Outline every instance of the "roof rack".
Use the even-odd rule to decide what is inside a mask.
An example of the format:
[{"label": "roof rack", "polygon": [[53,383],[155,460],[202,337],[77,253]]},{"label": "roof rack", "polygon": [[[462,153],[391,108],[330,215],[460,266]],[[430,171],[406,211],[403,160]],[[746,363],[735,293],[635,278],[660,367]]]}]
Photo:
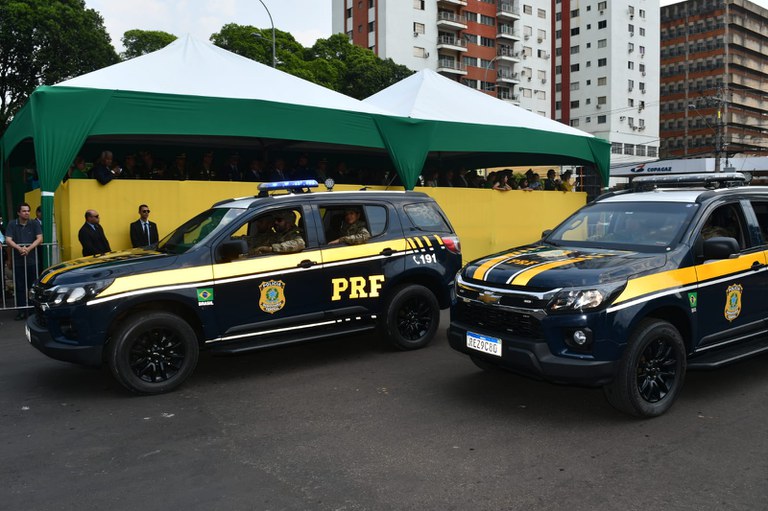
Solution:
[{"label": "roof rack", "polygon": [[701,186],[712,189],[745,186],[749,184],[751,176],[736,172],[717,172],[715,173],[681,174],[675,175],[655,175],[641,176],[637,177],[632,180],[632,185],[634,189],[652,189],[660,186],[669,187],[686,187]]},{"label": "roof rack", "polygon": [[267,182],[259,184],[258,187],[259,192],[258,197],[266,197],[271,192],[282,190],[287,190],[291,193],[307,193],[311,191],[310,189],[320,186],[316,180],[311,179],[309,180],[297,180],[289,181]]}]

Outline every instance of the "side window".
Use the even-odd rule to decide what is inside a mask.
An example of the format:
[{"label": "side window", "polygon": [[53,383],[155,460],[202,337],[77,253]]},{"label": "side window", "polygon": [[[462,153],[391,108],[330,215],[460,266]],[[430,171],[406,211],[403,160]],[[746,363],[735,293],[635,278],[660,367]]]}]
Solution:
[{"label": "side window", "polygon": [[763,244],[768,244],[768,201],[751,201],[752,208],[757,218],[762,239]]},{"label": "side window", "polygon": [[440,232],[449,234],[452,232],[442,214],[435,203],[429,202],[422,202],[413,204],[405,205],[404,210],[413,227],[420,230],[432,232]]},{"label": "side window", "polygon": [[365,206],[365,215],[368,222],[368,227],[373,238],[384,233],[387,227],[387,208],[380,206]]},{"label": "side window", "polygon": [[[375,218],[377,223],[381,223],[381,214],[376,210],[385,208],[374,206],[364,207],[360,205],[349,204],[334,206],[320,207],[326,244],[331,245],[353,245],[365,243],[371,238],[371,224],[369,220],[371,215]],[[386,211],[384,215],[382,230],[386,223]]]},{"label": "side window", "polygon": [[744,219],[740,208],[738,204],[727,204],[718,207],[712,211],[705,222],[701,232],[703,239],[708,239],[714,237],[731,237],[737,240],[741,249],[747,248],[748,244],[748,238]]},{"label": "side window", "polygon": [[248,252],[240,257],[253,257],[273,253],[293,253],[302,251],[306,246],[306,238],[303,217],[298,209],[272,211],[261,214],[239,228],[232,234],[231,239],[245,239]]}]

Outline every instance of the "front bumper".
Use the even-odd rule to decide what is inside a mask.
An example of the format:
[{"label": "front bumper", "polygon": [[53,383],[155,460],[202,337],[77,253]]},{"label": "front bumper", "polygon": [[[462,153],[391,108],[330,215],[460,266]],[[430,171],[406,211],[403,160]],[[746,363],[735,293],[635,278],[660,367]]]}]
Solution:
[{"label": "front bumper", "polygon": [[[601,386],[612,381],[617,370],[618,360],[596,360],[588,358],[574,358],[555,355],[550,349],[548,343],[542,340],[510,336],[491,331],[485,331],[452,321],[448,331],[449,345],[458,351],[513,372],[527,376],[552,382],[590,386]],[[468,331],[502,339],[502,353],[500,357],[484,353],[467,347],[466,340]]]},{"label": "front bumper", "polygon": [[102,362],[103,345],[83,345],[77,344],[63,336],[56,336],[52,335],[48,328],[39,323],[36,314],[33,314],[28,317],[26,324],[26,333],[28,341],[37,349],[46,355],[54,359],[89,366],[100,366]]}]

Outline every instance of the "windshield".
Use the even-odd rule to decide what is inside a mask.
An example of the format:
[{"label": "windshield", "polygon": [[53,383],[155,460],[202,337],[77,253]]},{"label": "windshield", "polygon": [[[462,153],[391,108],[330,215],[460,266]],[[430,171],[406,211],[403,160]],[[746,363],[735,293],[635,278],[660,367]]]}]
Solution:
[{"label": "windshield", "polygon": [[576,245],[586,247],[617,249],[628,249],[641,251],[660,252],[674,248],[698,205],[689,203],[629,202],[609,202],[594,204],[581,209],[555,229],[545,240],[556,245]]},{"label": "windshield", "polygon": [[186,252],[195,246],[204,242],[245,211],[241,209],[214,208],[199,214],[185,223],[160,241],[157,248],[159,251],[180,254]]}]

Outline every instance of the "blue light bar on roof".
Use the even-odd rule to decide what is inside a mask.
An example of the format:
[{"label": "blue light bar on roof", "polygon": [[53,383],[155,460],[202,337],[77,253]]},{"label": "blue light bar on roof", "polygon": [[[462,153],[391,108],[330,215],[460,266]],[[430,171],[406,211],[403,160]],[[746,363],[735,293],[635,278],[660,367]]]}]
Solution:
[{"label": "blue light bar on roof", "polygon": [[313,188],[319,186],[317,180],[295,180],[291,181],[267,182],[258,185],[258,191],[266,191],[290,189],[305,188]]}]

